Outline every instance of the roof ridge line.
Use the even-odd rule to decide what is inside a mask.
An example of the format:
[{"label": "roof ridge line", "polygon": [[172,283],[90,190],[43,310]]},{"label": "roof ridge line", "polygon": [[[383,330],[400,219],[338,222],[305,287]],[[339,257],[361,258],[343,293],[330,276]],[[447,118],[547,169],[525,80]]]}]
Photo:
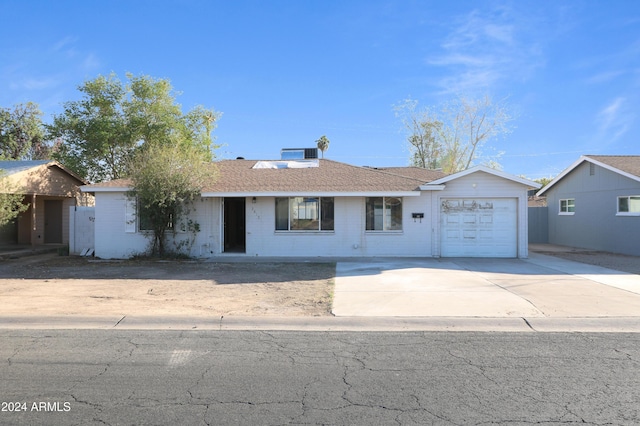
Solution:
[{"label": "roof ridge line", "polygon": [[[324,160],[342,164],[351,167],[360,169],[365,170],[376,173],[380,173],[413,181],[421,184],[428,183],[422,180],[395,173],[393,173],[369,166],[360,166],[329,159],[324,159]],[[395,166],[398,168],[402,166]],[[427,170],[429,169],[424,169]]]}]

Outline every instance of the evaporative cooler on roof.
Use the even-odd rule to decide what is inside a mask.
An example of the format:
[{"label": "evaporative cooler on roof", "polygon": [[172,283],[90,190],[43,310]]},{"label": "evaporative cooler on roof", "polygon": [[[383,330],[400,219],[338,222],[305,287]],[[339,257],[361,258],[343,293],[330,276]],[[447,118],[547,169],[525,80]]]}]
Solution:
[{"label": "evaporative cooler on roof", "polygon": [[281,160],[289,160],[312,159],[318,159],[318,148],[286,148],[281,150]]}]

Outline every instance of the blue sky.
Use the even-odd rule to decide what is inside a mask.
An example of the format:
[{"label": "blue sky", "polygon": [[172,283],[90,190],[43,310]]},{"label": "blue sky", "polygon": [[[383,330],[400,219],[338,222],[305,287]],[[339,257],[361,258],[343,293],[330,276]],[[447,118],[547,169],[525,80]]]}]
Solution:
[{"label": "blue sky", "polygon": [[627,0],[588,1],[409,1],[348,0],[302,1],[142,1],[70,1],[0,0],[0,107],[30,101],[40,104],[46,122],[62,110],[62,103],[80,98],[77,87],[87,80],[114,72],[124,81],[126,72],[170,79],[185,112],[199,104],[223,113],[214,134],[222,146],[216,154],[223,158],[275,159],[283,147],[309,147],[323,134],[332,141],[325,157],[357,165],[387,166],[408,164],[408,155],[401,126],[392,107],[410,96],[424,106],[438,106],[458,95],[504,99],[517,114],[514,132],[488,143],[485,153],[504,151],[500,162],[506,172],[534,178],[555,176],[583,154],[640,154],[640,2]]}]

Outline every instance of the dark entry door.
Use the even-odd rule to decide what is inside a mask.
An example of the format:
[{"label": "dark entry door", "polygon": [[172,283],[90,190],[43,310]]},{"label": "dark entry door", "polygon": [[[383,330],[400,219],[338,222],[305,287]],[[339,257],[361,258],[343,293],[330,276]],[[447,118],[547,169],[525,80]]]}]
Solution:
[{"label": "dark entry door", "polygon": [[244,253],[246,250],[245,207],[245,198],[235,197],[224,198],[224,251],[229,252]]},{"label": "dark entry door", "polygon": [[63,204],[62,200],[44,200],[44,213],[45,217],[44,234],[44,243],[53,243],[62,244],[62,222],[63,218],[62,211]]}]

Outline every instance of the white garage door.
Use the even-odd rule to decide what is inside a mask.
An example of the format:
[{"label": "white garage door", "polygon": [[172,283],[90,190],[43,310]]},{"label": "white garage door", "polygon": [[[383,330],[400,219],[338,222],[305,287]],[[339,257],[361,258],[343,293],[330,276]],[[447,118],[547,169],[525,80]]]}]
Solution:
[{"label": "white garage door", "polygon": [[517,203],[515,198],[494,199],[472,198],[441,199],[441,257],[517,257]]}]

